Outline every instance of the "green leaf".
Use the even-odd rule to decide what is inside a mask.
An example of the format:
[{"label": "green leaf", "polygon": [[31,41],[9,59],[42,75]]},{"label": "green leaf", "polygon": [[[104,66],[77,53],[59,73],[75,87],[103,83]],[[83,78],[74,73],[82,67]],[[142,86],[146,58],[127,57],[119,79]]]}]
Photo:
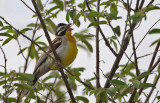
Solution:
[{"label": "green leaf", "polygon": [[21,30],[22,33],[26,33],[25,32],[33,29],[30,28],[25,28]]},{"label": "green leaf", "polygon": [[28,82],[33,82],[34,78],[33,74],[21,73],[17,73],[18,77],[14,78],[17,80],[24,80]]},{"label": "green leaf", "polygon": [[43,47],[47,47],[47,44],[45,42],[38,41],[35,43],[45,46]]},{"label": "green leaf", "polygon": [[69,19],[70,11],[68,8],[66,16],[66,20],[69,24]]},{"label": "green leaf", "polygon": [[96,96],[94,97],[98,97],[104,90],[103,88],[100,88],[96,89],[94,95]]},{"label": "green leaf", "polygon": [[0,80],[0,85],[6,84],[8,82],[5,80],[1,81]]},{"label": "green leaf", "polygon": [[56,25],[52,22],[53,21],[48,18],[45,20],[48,25],[47,26],[49,31],[53,34],[57,33],[56,32]]},{"label": "green leaf", "polygon": [[148,83],[141,83],[140,86],[140,88],[146,88],[151,87],[155,88],[154,84]]},{"label": "green leaf", "polygon": [[108,103],[108,100],[107,96],[108,98],[106,91],[104,89],[103,91],[100,95],[100,100],[104,103]]},{"label": "green leaf", "polygon": [[93,21],[95,22],[91,22],[88,27],[88,28],[92,26],[95,26],[103,24],[107,24],[107,22],[105,21]]},{"label": "green leaf", "polygon": [[140,22],[145,15],[143,12],[136,12],[135,14],[129,17],[126,21],[127,22],[131,20],[133,20],[134,23]]},{"label": "green leaf", "polygon": [[7,38],[3,43],[2,46],[3,46],[8,43],[13,39],[13,37],[9,37],[11,38]]},{"label": "green leaf", "polygon": [[116,50],[117,52],[118,50],[117,43],[113,40],[112,41],[114,46]]},{"label": "green leaf", "polygon": [[[30,51],[30,55],[31,59],[34,59],[35,55],[35,46],[33,44]],[[29,48],[28,49],[29,51]]]},{"label": "green leaf", "polygon": [[145,72],[141,73],[140,75],[138,75],[137,79],[139,80],[151,74],[151,72]]},{"label": "green leaf", "polygon": [[40,10],[43,11],[44,8],[43,7],[41,0],[37,0],[37,5]]},{"label": "green leaf", "polygon": [[86,17],[99,17],[103,15],[96,11],[92,11],[86,15],[88,16]]},{"label": "green leaf", "polygon": [[25,51],[28,47],[27,47],[23,48],[23,49],[19,51],[17,55],[19,55]]},{"label": "green leaf", "polygon": [[134,87],[139,88],[140,88],[140,86],[141,82],[139,80],[136,80],[132,81]]},{"label": "green leaf", "polygon": [[55,6],[51,8],[50,8],[47,13],[49,14],[50,13],[54,10],[58,9],[59,7],[60,6]]},{"label": "green leaf", "polygon": [[13,98],[10,97],[8,98],[7,99],[7,103],[11,103],[15,102],[16,103],[17,99],[16,101],[16,98],[11,97]]},{"label": "green leaf", "polygon": [[121,34],[120,30],[120,26],[116,26],[115,28],[112,28],[113,32],[117,34],[117,36],[120,36]]},{"label": "green leaf", "polygon": [[33,87],[27,84],[22,83],[24,84],[15,83],[14,86],[17,86],[23,89],[29,90],[29,91],[33,93],[34,91]]},{"label": "green leaf", "polygon": [[59,7],[61,11],[65,8],[64,7],[63,1],[59,0],[53,0],[54,3]]},{"label": "green leaf", "polygon": [[77,14],[76,11],[76,9],[74,9],[70,11],[70,16],[72,20],[74,19]]},{"label": "green leaf", "polygon": [[81,14],[78,13],[74,18],[73,20],[73,24],[75,24],[78,28],[80,26],[80,22],[79,19],[81,15]]},{"label": "green leaf", "polygon": [[93,51],[92,45],[86,40],[81,41],[85,44],[90,52],[94,52]]},{"label": "green leaf", "polygon": [[126,83],[119,80],[114,79],[110,81],[112,82],[111,83],[115,86],[126,86],[127,84]]},{"label": "green leaf", "polygon": [[3,26],[0,30],[4,30],[8,29],[8,30],[13,28],[10,26]]},{"label": "green leaf", "polygon": [[1,20],[0,22],[0,26],[3,26],[3,24]]},{"label": "green leaf", "polygon": [[0,36],[12,37],[10,34],[6,33],[0,33]]},{"label": "green leaf", "polygon": [[150,47],[158,43],[159,39],[156,40],[150,44],[152,45],[148,46]]},{"label": "green leaf", "polygon": [[115,19],[119,18],[117,17],[118,13],[117,6],[116,7],[115,3],[112,3],[110,9],[111,14],[110,12],[109,17],[111,19],[117,20]]},{"label": "green leaf", "polygon": [[116,93],[116,88],[115,87],[111,87],[107,89],[106,91],[112,98]]},{"label": "green leaf", "polygon": [[89,100],[85,97],[81,96],[77,96],[74,98],[78,101],[81,101],[85,103],[89,103]]},{"label": "green leaf", "polygon": [[153,29],[148,33],[151,34],[156,34],[160,33],[160,29],[156,28],[154,29]]}]

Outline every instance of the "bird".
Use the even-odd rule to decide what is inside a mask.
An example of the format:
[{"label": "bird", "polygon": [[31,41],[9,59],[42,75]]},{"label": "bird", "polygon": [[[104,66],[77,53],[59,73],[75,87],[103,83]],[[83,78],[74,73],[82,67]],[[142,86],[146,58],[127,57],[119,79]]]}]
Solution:
[{"label": "bird", "polygon": [[[60,62],[63,67],[66,67],[70,65],[75,59],[77,55],[77,51],[78,52],[75,38],[73,37],[71,31],[72,33],[73,28],[71,28],[71,24],[59,23],[57,27],[56,28],[56,34],[55,32],[56,37],[52,42],[53,45],[57,54],[60,59]],[[35,68],[33,74],[34,78],[32,83],[31,83],[28,85],[34,86],[38,79],[46,73],[50,71],[51,70],[58,70],[60,69],[54,60],[45,53],[43,53],[40,57],[35,66]],[[29,91],[25,89],[22,89],[18,96],[19,98],[23,98],[25,96],[29,93]],[[55,58],[51,48],[50,45],[46,50],[46,52],[52,56],[54,58]]]}]

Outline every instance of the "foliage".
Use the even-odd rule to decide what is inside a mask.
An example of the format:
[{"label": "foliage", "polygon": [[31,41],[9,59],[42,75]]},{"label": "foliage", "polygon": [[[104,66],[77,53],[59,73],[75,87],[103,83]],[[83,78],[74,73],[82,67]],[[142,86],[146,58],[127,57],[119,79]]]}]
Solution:
[{"label": "foliage", "polygon": [[[85,0],[77,2],[76,0],[46,0],[45,4],[43,0],[36,0],[37,6],[42,16],[44,22],[50,34],[55,34],[56,30],[55,18],[62,13],[65,13],[66,22],[71,23],[77,27],[83,26],[84,21],[86,23],[88,28],[79,31],[73,34],[77,41],[77,46],[82,49],[86,52],[90,53],[94,53],[96,51],[96,53],[100,54],[103,49],[97,51],[98,47],[95,48],[91,42],[99,37],[96,36],[99,35],[104,41],[105,47],[102,48],[108,48],[112,54],[115,50],[116,52],[115,61],[114,61],[110,72],[104,73],[103,72],[104,69],[99,68],[97,69],[103,73],[98,74],[96,71],[94,78],[93,76],[88,79],[82,80],[82,73],[84,73],[87,68],[83,67],[78,67],[76,68],[71,66],[66,68],[69,72],[66,71],[66,76],[73,93],[78,91],[79,85],[80,82],[84,87],[82,92],[86,95],[75,96],[76,102],[91,103],[89,98],[92,94],[96,103],[107,103],[111,101],[114,103],[118,102],[125,103],[140,103],[144,102],[146,103],[149,101],[150,95],[153,95],[152,90],[159,87],[156,86],[160,76],[159,68],[160,68],[158,53],[160,42],[160,38],[156,38],[150,45],[150,47],[156,46],[156,49],[150,54],[145,54],[141,57],[136,56],[138,45],[135,49],[134,36],[134,32],[141,24],[141,22],[146,22],[143,20],[147,20],[147,14],[154,10],[159,11],[160,7],[156,5],[150,0],[147,6],[142,4],[146,1],[141,1],[135,5],[129,0],[129,3],[125,2],[122,0],[110,0],[106,1],[94,0]],[[17,101],[17,99],[11,95],[15,93],[19,94],[22,89],[26,89],[30,92],[28,96],[24,99],[24,102],[28,103],[33,100],[39,103],[53,102],[63,103],[74,102],[69,98],[69,94],[65,88],[66,84],[63,81],[59,72],[57,71],[51,71],[46,77],[42,78],[33,86],[27,85],[32,83],[34,76],[31,74],[23,73],[18,71],[12,70],[8,72],[8,68],[6,65],[7,59],[4,55],[8,52],[4,52],[2,48],[9,44],[13,39],[18,43],[19,49],[17,56],[22,55],[26,64],[28,65],[28,58],[34,60],[38,60],[42,53],[42,49],[44,50],[48,47],[46,43],[40,40],[42,36],[35,32],[43,30],[43,26],[38,20],[36,23],[30,22],[26,27],[21,30],[17,29],[9,23],[0,15],[0,37],[3,37],[4,40],[0,40],[2,43],[1,47],[1,52],[4,57],[4,65],[0,64],[0,66],[6,70],[0,72],[0,86],[3,91],[4,92],[0,92],[0,101],[8,103],[12,103]],[[143,71],[139,68],[138,60],[141,58],[152,54],[155,55],[149,60],[150,62],[148,68]],[[31,45],[22,48],[19,42],[20,36],[26,35],[28,32],[32,32]],[[148,31],[144,38],[147,36],[153,36],[153,34],[160,35],[160,28],[155,28],[151,27]],[[105,86],[95,86],[97,81],[100,74],[104,75]],[[128,56],[126,50],[128,49],[129,43],[132,45],[133,51],[134,58]],[[128,59],[128,63],[120,62],[124,55],[126,55]],[[147,81],[148,77],[153,76],[151,75],[155,75],[153,79],[153,83]],[[160,101],[160,97],[158,93],[153,98],[158,101]],[[121,9],[125,12],[127,16],[119,15]],[[113,22],[119,22],[119,21],[123,22],[126,26],[122,26],[119,24]],[[35,14],[31,16],[33,19],[39,17]],[[106,26],[110,28],[111,32],[109,33],[106,28]],[[99,8],[104,8],[98,12],[95,8]],[[99,34],[92,33],[98,29]],[[28,53],[27,57],[24,56],[24,53]],[[147,88],[150,92],[145,91]],[[101,2],[98,6],[97,2]],[[99,38],[97,42],[101,42]],[[97,64],[101,64],[99,60]],[[101,80],[100,84],[104,84]],[[104,31],[107,31],[104,36]],[[41,47],[37,47],[38,44]],[[108,50],[103,52],[109,52]],[[146,97],[143,100],[142,97]],[[156,23],[160,21],[159,19]],[[96,59],[98,58],[96,54]],[[109,67],[106,65],[107,69]],[[141,8],[140,3],[142,6]],[[24,68],[25,71],[25,65]]]}]

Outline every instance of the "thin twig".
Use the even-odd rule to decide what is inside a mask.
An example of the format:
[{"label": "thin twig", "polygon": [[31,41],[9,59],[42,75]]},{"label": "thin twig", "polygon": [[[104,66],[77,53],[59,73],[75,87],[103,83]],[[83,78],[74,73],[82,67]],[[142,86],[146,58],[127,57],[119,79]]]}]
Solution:
[{"label": "thin twig", "polygon": [[23,0],[21,0],[22,3],[34,13],[36,14],[36,13],[31,7],[30,9],[30,5],[29,7]]},{"label": "thin twig", "polygon": [[[154,62],[157,54],[157,52],[160,46],[160,40],[159,40],[156,47],[154,51],[154,53],[152,57],[151,61],[148,68],[148,72],[152,72],[153,69],[152,68]],[[143,83],[147,83],[146,82],[149,76],[146,76],[144,79]],[[139,91],[139,94],[140,96],[144,88],[141,88]]]},{"label": "thin twig", "polygon": [[[138,59],[148,56],[154,54],[154,52],[152,53],[147,54],[137,57],[137,59]],[[156,51],[159,52],[160,50]]]},{"label": "thin twig", "polygon": [[[4,66],[5,74],[7,74],[7,60],[6,55],[4,51],[0,45],[0,48],[3,54],[4,60]],[[7,103],[7,88],[5,88],[5,95],[4,93],[5,97],[4,99],[6,100],[3,100]],[[5,80],[6,82],[6,77],[5,76]],[[7,83],[4,84],[6,85]]]},{"label": "thin twig", "polygon": [[35,26],[33,31],[33,35],[31,41],[32,39],[29,49],[28,54],[26,60],[24,68],[24,74],[26,72],[29,58],[32,46],[33,46],[33,42],[32,41],[34,41],[34,37],[37,30],[36,27],[37,27],[38,19],[39,18],[37,18]]}]

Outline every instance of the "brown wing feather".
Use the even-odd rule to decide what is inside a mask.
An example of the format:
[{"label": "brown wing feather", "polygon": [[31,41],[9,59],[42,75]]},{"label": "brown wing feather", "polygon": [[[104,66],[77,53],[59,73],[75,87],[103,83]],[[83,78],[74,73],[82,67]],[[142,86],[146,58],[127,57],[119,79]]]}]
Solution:
[{"label": "brown wing feather", "polygon": [[[37,76],[38,72],[39,74],[39,69],[38,68],[47,60],[48,56],[45,52],[44,54],[41,55],[43,56],[41,56],[36,64],[35,69],[33,73],[35,77],[34,83],[40,78],[38,77]],[[52,41],[53,45],[55,48],[56,49],[60,46],[62,41],[61,38],[58,37],[56,38]],[[47,53],[51,53],[52,51],[50,45],[47,50]],[[49,71],[49,70],[45,72],[41,75],[41,76],[45,74],[45,73]]]}]

